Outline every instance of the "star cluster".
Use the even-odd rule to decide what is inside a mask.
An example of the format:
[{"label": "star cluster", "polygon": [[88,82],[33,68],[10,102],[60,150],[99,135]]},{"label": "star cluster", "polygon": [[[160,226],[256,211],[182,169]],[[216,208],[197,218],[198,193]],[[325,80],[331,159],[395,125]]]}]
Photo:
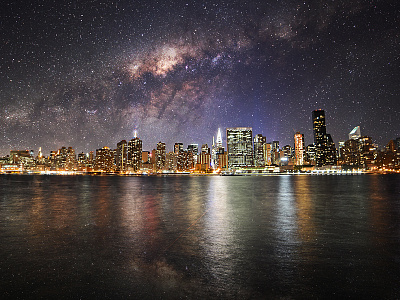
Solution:
[{"label": "star cluster", "polygon": [[279,140],[281,144],[293,144],[294,131],[305,133],[306,144],[312,143],[311,110],[322,108],[326,111],[328,131],[336,142],[347,139],[348,131],[360,124],[363,134],[370,136],[382,147],[390,140],[400,136],[399,28],[400,20],[398,1],[156,1],[142,1],[12,1],[3,5],[1,13],[0,102],[0,154],[5,155],[12,149],[35,149],[41,147],[45,153],[63,146],[72,146],[78,151],[88,151],[105,146],[114,147],[119,140],[132,138],[135,127],[147,150],[151,150],[159,140],[165,142],[170,149],[175,142],[209,144],[218,127],[251,126],[254,134],[261,133],[270,141]]}]

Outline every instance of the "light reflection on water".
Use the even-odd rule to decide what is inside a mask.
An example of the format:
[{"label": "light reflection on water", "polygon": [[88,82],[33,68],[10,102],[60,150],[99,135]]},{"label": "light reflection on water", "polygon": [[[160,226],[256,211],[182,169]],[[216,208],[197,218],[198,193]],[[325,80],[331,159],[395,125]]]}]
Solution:
[{"label": "light reflection on water", "polygon": [[8,176],[0,176],[0,276],[1,296],[13,298],[29,294],[35,297],[86,298],[90,297],[111,298],[232,298],[287,298],[366,297],[393,298],[400,297],[398,284],[400,277],[400,187],[398,176],[277,176],[255,177],[168,177]]}]

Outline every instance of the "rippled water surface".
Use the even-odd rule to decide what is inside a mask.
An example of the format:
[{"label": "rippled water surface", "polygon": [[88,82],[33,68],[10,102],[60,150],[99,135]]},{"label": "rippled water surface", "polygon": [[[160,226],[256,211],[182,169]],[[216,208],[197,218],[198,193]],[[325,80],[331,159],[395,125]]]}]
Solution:
[{"label": "rippled water surface", "polygon": [[0,183],[0,298],[83,298],[136,299],[205,298],[232,299],[297,298],[400,298],[400,177],[396,175],[221,177],[216,176],[122,177],[1,175]]}]

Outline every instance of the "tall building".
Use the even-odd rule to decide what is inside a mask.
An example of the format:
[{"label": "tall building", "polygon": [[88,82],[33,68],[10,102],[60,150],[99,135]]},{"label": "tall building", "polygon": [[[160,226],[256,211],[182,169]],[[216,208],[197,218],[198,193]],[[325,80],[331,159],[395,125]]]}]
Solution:
[{"label": "tall building", "polygon": [[215,141],[213,136],[212,150],[211,148],[212,162],[212,166],[215,170],[218,167],[217,156],[218,153],[220,148],[222,148],[222,134],[220,128],[218,128],[217,137],[216,141]]},{"label": "tall building", "polygon": [[328,165],[336,165],[337,163],[337,151],[334,143],[332,138],[330,134],[326,134],[326,141],[325,164]]},{"label": "tall building", "polygon": [[198,153],[198,144],[189,144],[187,148],[187,150],[192,152],[194,154],[192,155],[197,155]]},{"label": "tall building", "polygon": [[104,147],[96,150],[95,165],[95,170],[100,171],[110,172],[114,170],[114,151],[113,151],[108,147]]},{"label": "tall building", "polygon": [[315,149],[315,155],[316,165],[319,166],[328,165],[332,165],[336,164],[337,155],[336,154],[336,149],[330,134],[326,134],[326,127],[325,114],[324,110],[315,110],[312,112],[313,124],[314,141]]},{"label": "tall building", "polygon": [[270,143],[265,143],[263,146],[263,153],[264,157],[265,165],[270,166],[272,165],[272,144]]},{"label": "tall building", "polygon": [[155,158],[156,170],[159,171],[163,170],[165,166],[166,160],[166,147],[165,143],[159,142],[157,144],[157,148],[155,152]]},{"label": "tall building", "polygon": [[304,140],[304,134],[299,133],[301,132],[296,132],[295,136],[294,134],[295,153],[295,165],[300,166],[304,165],[304,147],[305,149]]},{"label": "tall building", "polygon": [[187,150],[191,152],[193,156],[193,162],[195,165],[198,159],[198,144],[189,144],[187,148]]},{"label": "tall building", "polygon": [[226,133],[227,143],[228,161],[228,165],[230,168],[241,167],[254,166],[253,159],[252,131],[252,128],[248,127],[237,127],[235,128],[227,128]]},{"label": "tall building", "polygon": [[66,170],[70,171],[75,169],[75,165],[76,159],[75,151],[72,147],[68,147],[67,151],[66,160],[66,164],[65,166]]},{"label": "tall building", "polygon": [[221,148],[223,147],[222,140],[222,135],[221,130],[219,127],[218,130],[216,142],[217,149]]},{"label": "tall building", "polygon": [[174,153],[177,154],[183,151],[183,143],[175,143],[174,148]]},{"label": "tall building", "polygon": [[356,126],[349,134],[349,139],[357,140],[358,139],[361,137],[360,126]]},{"label": "tall building", "polygon": [[178,170],[179,171],[183,171],[184,166],[185,162],[184,160],[185,158],[183,147],[183,143],[175,143],[174,148],[174,152],[176,163],[174,163],[174,169]]},{"label": "tall building", "polygon": [[142,161],[142,141],[137,137],[135,137],[129,141],[127,145],[127,163],[128,169],[129,169],[135,172],[139,171],[141,167]]},{"label": "tall building", "polygon": [[325,115],[324,110],[315,110],[312,112],[313,124],[314,142],[316,155],[315,156],[316,161],[316,165],[319,166],[325,165],[326,159],[325,155],[326,149],[326,130]]},{"label": "tall building", "polygon": [[127,144],[126,140],[123,140],[118,143],[117,144],[116,159],[115,157],[116,162],[117,170],[121,172],[125,172],[127,169]]},{"label": "tall building", "polygon": [[264,151],[263,152],[264,145],[266,142],[266,137],[261,134],[257,134],[254,138],[254,162],[255,166],[261,167],[265,166]]}]

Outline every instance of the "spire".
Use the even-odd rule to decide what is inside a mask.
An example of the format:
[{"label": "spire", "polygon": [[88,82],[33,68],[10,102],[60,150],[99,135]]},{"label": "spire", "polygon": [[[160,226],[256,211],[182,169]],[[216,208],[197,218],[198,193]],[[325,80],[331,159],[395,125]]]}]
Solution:
[{"label": "spire", "polygon": [[137,128],[135,125],[134,134],[134,138],[137,138]]},{"label": "spire", "polygon": [[222,146],[222,136],[220,128],[218,128],[217,141],[216,139],[217,147],[217,148],[221,148]]}]

